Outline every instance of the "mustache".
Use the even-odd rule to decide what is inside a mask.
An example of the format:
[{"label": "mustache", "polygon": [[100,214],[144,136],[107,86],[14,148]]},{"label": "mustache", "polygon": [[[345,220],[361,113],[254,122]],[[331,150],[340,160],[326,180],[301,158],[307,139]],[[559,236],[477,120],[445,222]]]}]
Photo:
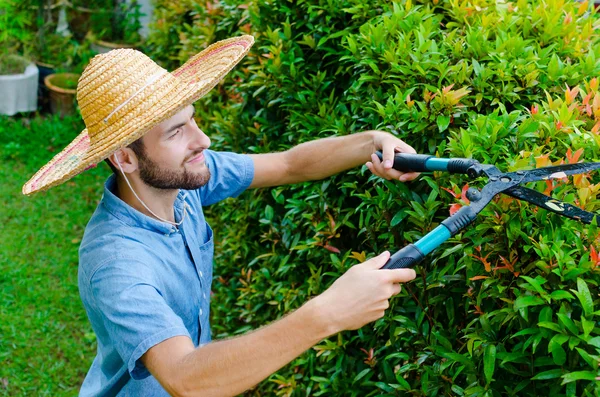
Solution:
[{"label": "mustache", "polygon": [[185,163],[187,162],[198,155],[204,151],[206,149],[201,149],[194,151],[191,155],[187,156],[184,160],[184,164]]}]

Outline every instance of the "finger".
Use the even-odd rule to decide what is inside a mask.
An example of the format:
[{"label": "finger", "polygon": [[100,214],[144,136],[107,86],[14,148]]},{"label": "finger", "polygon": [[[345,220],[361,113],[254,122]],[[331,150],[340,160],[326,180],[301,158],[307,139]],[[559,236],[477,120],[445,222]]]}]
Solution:
[{"label": "finger", "polygon": [[397,295],[401,292],[402,288],[402,285],[400,284],[393,284],[392,288],[392,292],[391,296],[393,296]]},{"label": "finger", "polygon": [[377,155],[373,153],[371,156],[373,166],[374,170],[373,172],[377,174],[377,175],[381,177],[385,177],[386,173],[382,163]]},{"label": "finger", "polygon": [[368,162],[365,164],[371,173],[379,177],[383,177],[382,178],[384,177],[378,173],[374,166],[372,162]]},{"label": "finger", "polygon": [[391,282],[396,283],[402,283],[407,282],[412,280],[416,277],[416,273],[414,269],[389,269],[387,274],[389,278],[387,279]]},{"label": "finger", "polygon": [[399,177],[400,182],[404,182],[411,181],[417,178],[420,174],[420,173],[415,172],[411,172],[409,173],[405,173]]},{"label": "finger", "polygon": [[383,165],[385,170],[389,170],[392,169],[394,162],[395,152],[395,148],[389,145],[387,145],[383,147]]},{"label": "finger", "polygon": [[371,260],[366,261],[361,265],[363,265],[368,268],[373,269],[379,269],[385,265],[389,259],[390,257],[390,253],[389,251],[385,251],[375,257],[370,259]]},{"label": "finger", "polygon": [[389,170],[384,170],[384,178],[389,179],[400,180],[401,177],[405,174],[404,172],[393,169],[387,169]]},{"label": "finger", "polygon": [[396,146],[396,150],[403,153],[416,153],[416,150],[409,145],[404,142],[405,141],[400,140],[400,143]]}]

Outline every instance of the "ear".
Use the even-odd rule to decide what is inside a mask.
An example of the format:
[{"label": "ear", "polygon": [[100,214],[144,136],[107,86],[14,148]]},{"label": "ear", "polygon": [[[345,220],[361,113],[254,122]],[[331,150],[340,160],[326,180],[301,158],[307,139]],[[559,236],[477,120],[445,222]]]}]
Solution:
[{"label": "ear", "polygon": [[135,172],[138,168],[138,161],[137,157],[133,151],[129,148],[121,148],[107,158],[114,166],[118,171],[122,171],[127,174]]}]

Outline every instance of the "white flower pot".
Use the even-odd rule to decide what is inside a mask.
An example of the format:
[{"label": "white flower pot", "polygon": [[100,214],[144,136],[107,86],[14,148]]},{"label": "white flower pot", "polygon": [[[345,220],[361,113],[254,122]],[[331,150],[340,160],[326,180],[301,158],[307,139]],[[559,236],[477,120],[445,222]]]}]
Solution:
[{"label": "white flower pot", "polygon": [[19,112],[28,112],[37,110],[37,106],[38,76],[39,72],[37,66],[33,63],[28,65],[24,73],[11,75],[0,75],[0,114],[11,116]]}]

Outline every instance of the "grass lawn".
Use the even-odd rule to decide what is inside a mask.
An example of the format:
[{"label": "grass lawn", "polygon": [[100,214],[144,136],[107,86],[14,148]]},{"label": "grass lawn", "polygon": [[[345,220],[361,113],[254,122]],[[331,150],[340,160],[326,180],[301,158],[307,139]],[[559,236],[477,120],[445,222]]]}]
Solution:
[{"label": "grass lawn", "polygon": [[77,283],[78,247],[85,227],[101,196],[103,182],[110,172],[107,167],[102,166],[78,176],[66,183],[47,192],[28,197],[22,196],[21,187],[33,174],[82,130],[83,124],[77,117],[61,120],[54,118],[13,119],[0,116],[0,202],[2,206],[0,212],[0,395],[16,396],[29,395],[76,395],[95,354],[95,338],[79,297]]}]

